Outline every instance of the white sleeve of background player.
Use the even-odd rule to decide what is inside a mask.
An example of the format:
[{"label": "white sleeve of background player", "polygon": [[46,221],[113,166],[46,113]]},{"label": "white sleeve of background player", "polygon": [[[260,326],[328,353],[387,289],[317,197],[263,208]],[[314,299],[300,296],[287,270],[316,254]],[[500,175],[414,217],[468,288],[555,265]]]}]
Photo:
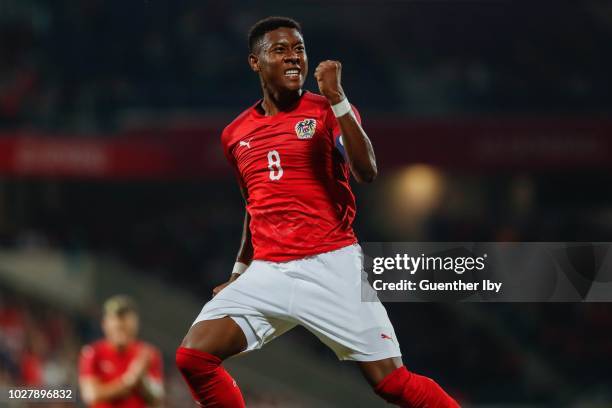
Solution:
[{"label": "white sleeve of background player", "polygon": [[[345,150],[340,127],[338,122],[330,106],[327,115],[328,124],[327,125],[331,130],[332,135],[335,148],[340,152],[345,161],[348,161],[347,155]],[[351,105],[354,115],[360,125],[361,123],[361,117],[359,112],[355,106]]]}]

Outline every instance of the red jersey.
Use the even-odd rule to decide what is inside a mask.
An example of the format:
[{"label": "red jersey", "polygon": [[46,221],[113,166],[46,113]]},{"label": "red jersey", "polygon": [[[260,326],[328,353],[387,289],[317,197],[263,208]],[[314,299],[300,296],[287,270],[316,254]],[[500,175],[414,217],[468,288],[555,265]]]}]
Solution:
[{"label": "red jersey", "polygon": [[[162,359],[158,350],[152,346],[139,341],[134,342],[121,351],[115,348],[112,344],[105,340],[101,340],[82,348],[79,364],[79,379],[92,377],[103,383],[110,382],[122,376],[127,370],[131,362],[139,353],[143,346],[147,346],[153,349],[154,353],[148,369],[148,375],[152,380],[161,382],[163,381],[162,370]],[[110,402],[99,402],[92,405],[91,408],[144,408],[148,406],[136,389],[130,395]]]},{"label": "red jersey", "polygon": [[[339,125],[326,98],[305,91],[294,109],[271,116],[262,115],[256,108],[260,101],[242,113],[224,129],[221,139],[225,154],[237,173],[240,182],[248,193],[247,210],[251,217],[250,228],[254,250],[254,259],[283,262],[330,251],[355,243],[356,239],[352,226],[356,211],[355,199],[350,186],[350,170],[345,158]],[[357,119],[361,121],[357,110],[353,107]]]}]

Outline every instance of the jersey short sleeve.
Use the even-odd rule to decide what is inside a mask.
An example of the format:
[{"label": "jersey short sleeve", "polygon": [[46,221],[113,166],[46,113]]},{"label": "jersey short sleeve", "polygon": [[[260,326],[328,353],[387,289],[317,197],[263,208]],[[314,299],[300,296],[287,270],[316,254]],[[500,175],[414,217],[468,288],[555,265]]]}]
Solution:
[{"label": "jersey short sleeve", "polygon": [[235,158],[232,154],[230,140],[231,135],[230,134],[227,127],[222,131],[221,139],[221,143],[224,155],[231,167],[241,190],[245,192],[246,188],[244,182],[240,174]]},{"label": "jersey short sleeve", "polygon": [[221,144],[225,158],[226,158],[232,167],[235,167],[235,161],[230,151],[229,141],[228,139],[229,137],[227,128],[226,128],[222,131],[221,138]]}]

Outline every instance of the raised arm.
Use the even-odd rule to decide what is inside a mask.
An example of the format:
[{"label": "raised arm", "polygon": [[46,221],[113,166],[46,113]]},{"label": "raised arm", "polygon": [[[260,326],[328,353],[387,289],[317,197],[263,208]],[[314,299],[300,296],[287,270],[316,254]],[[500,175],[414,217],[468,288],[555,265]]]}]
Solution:
[{"label": "raised arm", "polygon": [[364,182],[368,183],[374,181],[378,172],[373,146],[370,140],[355,116],[341,86],[341,63],[337,61],[322,61],[314,72],[321,94],[327,98],[331,105],[342,133],[342,139],[351,171],[356,180],[360,183]]}]

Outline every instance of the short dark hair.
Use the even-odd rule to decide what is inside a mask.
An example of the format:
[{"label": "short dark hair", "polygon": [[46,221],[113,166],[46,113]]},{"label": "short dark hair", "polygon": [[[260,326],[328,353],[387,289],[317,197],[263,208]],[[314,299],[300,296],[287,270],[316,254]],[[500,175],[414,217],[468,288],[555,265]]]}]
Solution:
[{"label": "short dark hair", "polygon": [[302,35],[302,28],[299,22],[287,17],[271,16],[258,21],[250,28],[248,36],[249,49],[251,53],[266,33],[281,28],[292,28],[297,30]]}]

